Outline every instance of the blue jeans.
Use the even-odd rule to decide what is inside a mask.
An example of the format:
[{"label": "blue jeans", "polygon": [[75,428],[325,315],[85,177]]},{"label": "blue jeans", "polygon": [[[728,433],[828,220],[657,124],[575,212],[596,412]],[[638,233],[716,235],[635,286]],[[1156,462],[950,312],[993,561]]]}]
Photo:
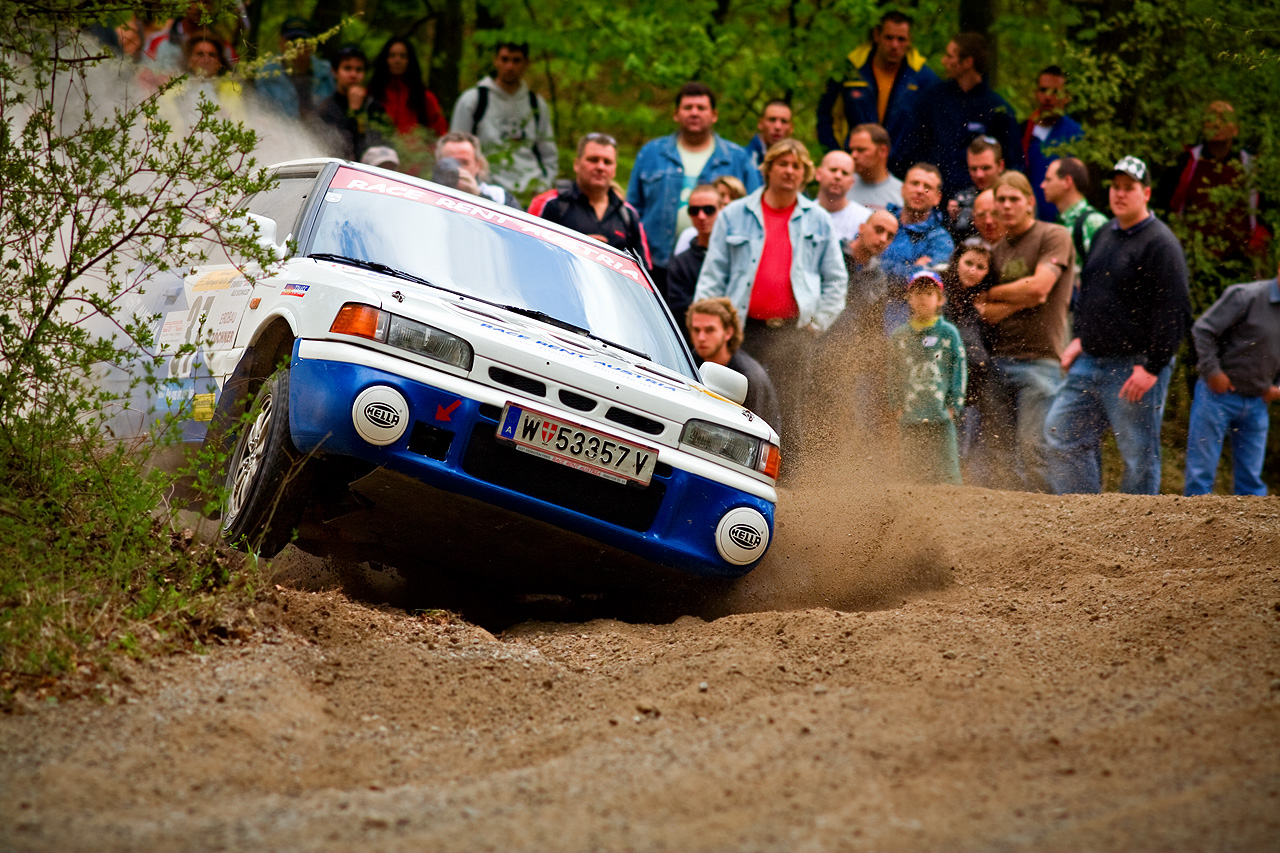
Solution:
[{"label": "blue jeans", "polygon": [[1094,357],[1082,352],[1069,370],[1066,380],[1052,406],[1045,423],[1045,436],[1049,451],[1049,480],[1055,494],[1101,492],[1100,444],[1107,426],[1113,430],[1125,466],[1119,491],[1130,494],[1157,494],[1160,488],[1161,468],[1160,434],[1165,402],[1172,369],[1172,362],[1159,372],[1156,384],[1136,403],[1119,398],[1119,390],[1130,377],[1136,361],[1135,357]]},{"label": "blue jeans", "polygon": [[1188,496],[1208,494],[1212,489],[1226,433],[1230,430],[1233,461],[1234,495],[1268,495],[1267,487],[1260,477],[1265,455],[1269,420],[1268,404],[1260,397],[1246,397],[1233,392],[1215,394],[1201,377],[1196,383],[1189,422],[1184,492]]},{"label": "blue jeans", "polygon": [[980,413],[980,439],[979,466],[985,486],[1001,488],[1020,488],[1037,492],[1049,492],[1044,432],[1045,420],[1062,381],[1060,363],[1054,359],[1025,360],[999,357],[993,358],[977,400]]}]

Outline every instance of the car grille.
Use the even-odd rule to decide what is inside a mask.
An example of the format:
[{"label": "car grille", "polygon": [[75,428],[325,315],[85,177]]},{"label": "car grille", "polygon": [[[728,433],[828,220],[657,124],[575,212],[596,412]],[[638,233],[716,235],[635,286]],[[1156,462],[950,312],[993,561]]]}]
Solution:
[{"label": "car grille", "polygon": [[651,435],[660,435],[664,430],[664,424],[639,414],[616,407],[609,408],[605,415],[607,419]]},{"label": "car grille", "polygon": [[496,382],[514,388],[532,396],[545,397],[547,392],[546,384],[539,380],[497,367],[490,367],[488,372],[491,379]]},{"label": "car grille", "polygon": [[[643,532],[652,526],[665,494],[666,484],[656,478],[646,487],[616,483],[521,452],[497,439],[495,424],[480,421],[473,429],[463,461],[463,468],[468,474],[490,483],[629,529]],[[667,477],[671,472],[670,466],[662,466]]]},{"label": "car grille", "polygon": [[565,405],[578,411],[589,412],[593,410],[598,404],[596,400],[563,388],[558,393],[560,401]]}]

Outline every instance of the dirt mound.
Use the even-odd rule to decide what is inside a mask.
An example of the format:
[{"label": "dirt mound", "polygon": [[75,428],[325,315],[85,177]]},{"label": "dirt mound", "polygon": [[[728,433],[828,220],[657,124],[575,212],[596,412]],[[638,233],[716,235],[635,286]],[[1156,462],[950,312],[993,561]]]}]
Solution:
[{"label": "dirt mound", "polygon": [[[281,574],[296,582],[254,605],[260,630],[201,656],[139,663],[115,703],[70,702],[0,719],[0,848],[31,850],[233,849],[398,850],[1275,849],[1280,835],[1280,499],[1060,497],[884,484],[842,473],[822,489],[785,491],[777,543],[765,565],[700,608],[658,623],[602,618],[626,608],[600,605],[581,622],[526,621],[497,635],[445,611],[414,612],[353,599],[339,588],[340,573],[299,558]],[[524,616],[545,615],[547,602],[527,601]]]}]

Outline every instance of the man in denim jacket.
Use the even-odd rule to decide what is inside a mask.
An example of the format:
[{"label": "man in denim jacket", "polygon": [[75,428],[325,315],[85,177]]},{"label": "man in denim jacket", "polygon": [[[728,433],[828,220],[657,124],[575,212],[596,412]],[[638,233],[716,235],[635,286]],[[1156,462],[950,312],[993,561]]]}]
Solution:
[{"label": "man in denim jacket", "polygon": [[639,152],[630,176],[627,200],[639,213],[649,241],[655,281],[665,291],[665,274],[679,233],[691,224],[685,211],[689,195],[695,186],[712,182],[717,176],[728,175],[738,178],[750,192],[760,186],[761,178],[745,149],[713,133],[716,116],[714,93],[705,84],[693,81],[683,85],[676,96],[675,120],[680,127],[676,133],[650,141]]},{"label": "man in denim jacket", "polygon": [[726,296],[746,318],[743,348],[765,367],[777,387],[782,413],[782,448],[794,455],[803,444],[804,401],[811,381],[811,367],[819,334],[828,329],[844,308],[848,281],[840,243],[827,211],[799,193],[815,173],[813,164],[803,143],[787,138],[770,147],[761,166],[766,186],[725,207],[714,226],[695,294],[695,300]]}]

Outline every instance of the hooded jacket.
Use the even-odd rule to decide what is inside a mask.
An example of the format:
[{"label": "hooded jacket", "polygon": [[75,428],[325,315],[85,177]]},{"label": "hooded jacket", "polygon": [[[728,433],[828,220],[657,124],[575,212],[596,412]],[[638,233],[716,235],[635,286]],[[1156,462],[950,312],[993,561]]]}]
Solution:
[{"label": "hooded jacket", "polygon": [[[531,92],[523,81],[514,95],[506,93],[492,77],[485,77],[477,85],[462,94],[455,105],[450,126],[451,131],[473,133],[480,139],[484,155],[489,161],[491,180],[513,192],[520,192],[532,185],[544,188],[553,185],[558,171],[557,151],[550,108],[542,97]],[[482,88],[487,90],[485,108],[477,123],[476,114]]]}]

